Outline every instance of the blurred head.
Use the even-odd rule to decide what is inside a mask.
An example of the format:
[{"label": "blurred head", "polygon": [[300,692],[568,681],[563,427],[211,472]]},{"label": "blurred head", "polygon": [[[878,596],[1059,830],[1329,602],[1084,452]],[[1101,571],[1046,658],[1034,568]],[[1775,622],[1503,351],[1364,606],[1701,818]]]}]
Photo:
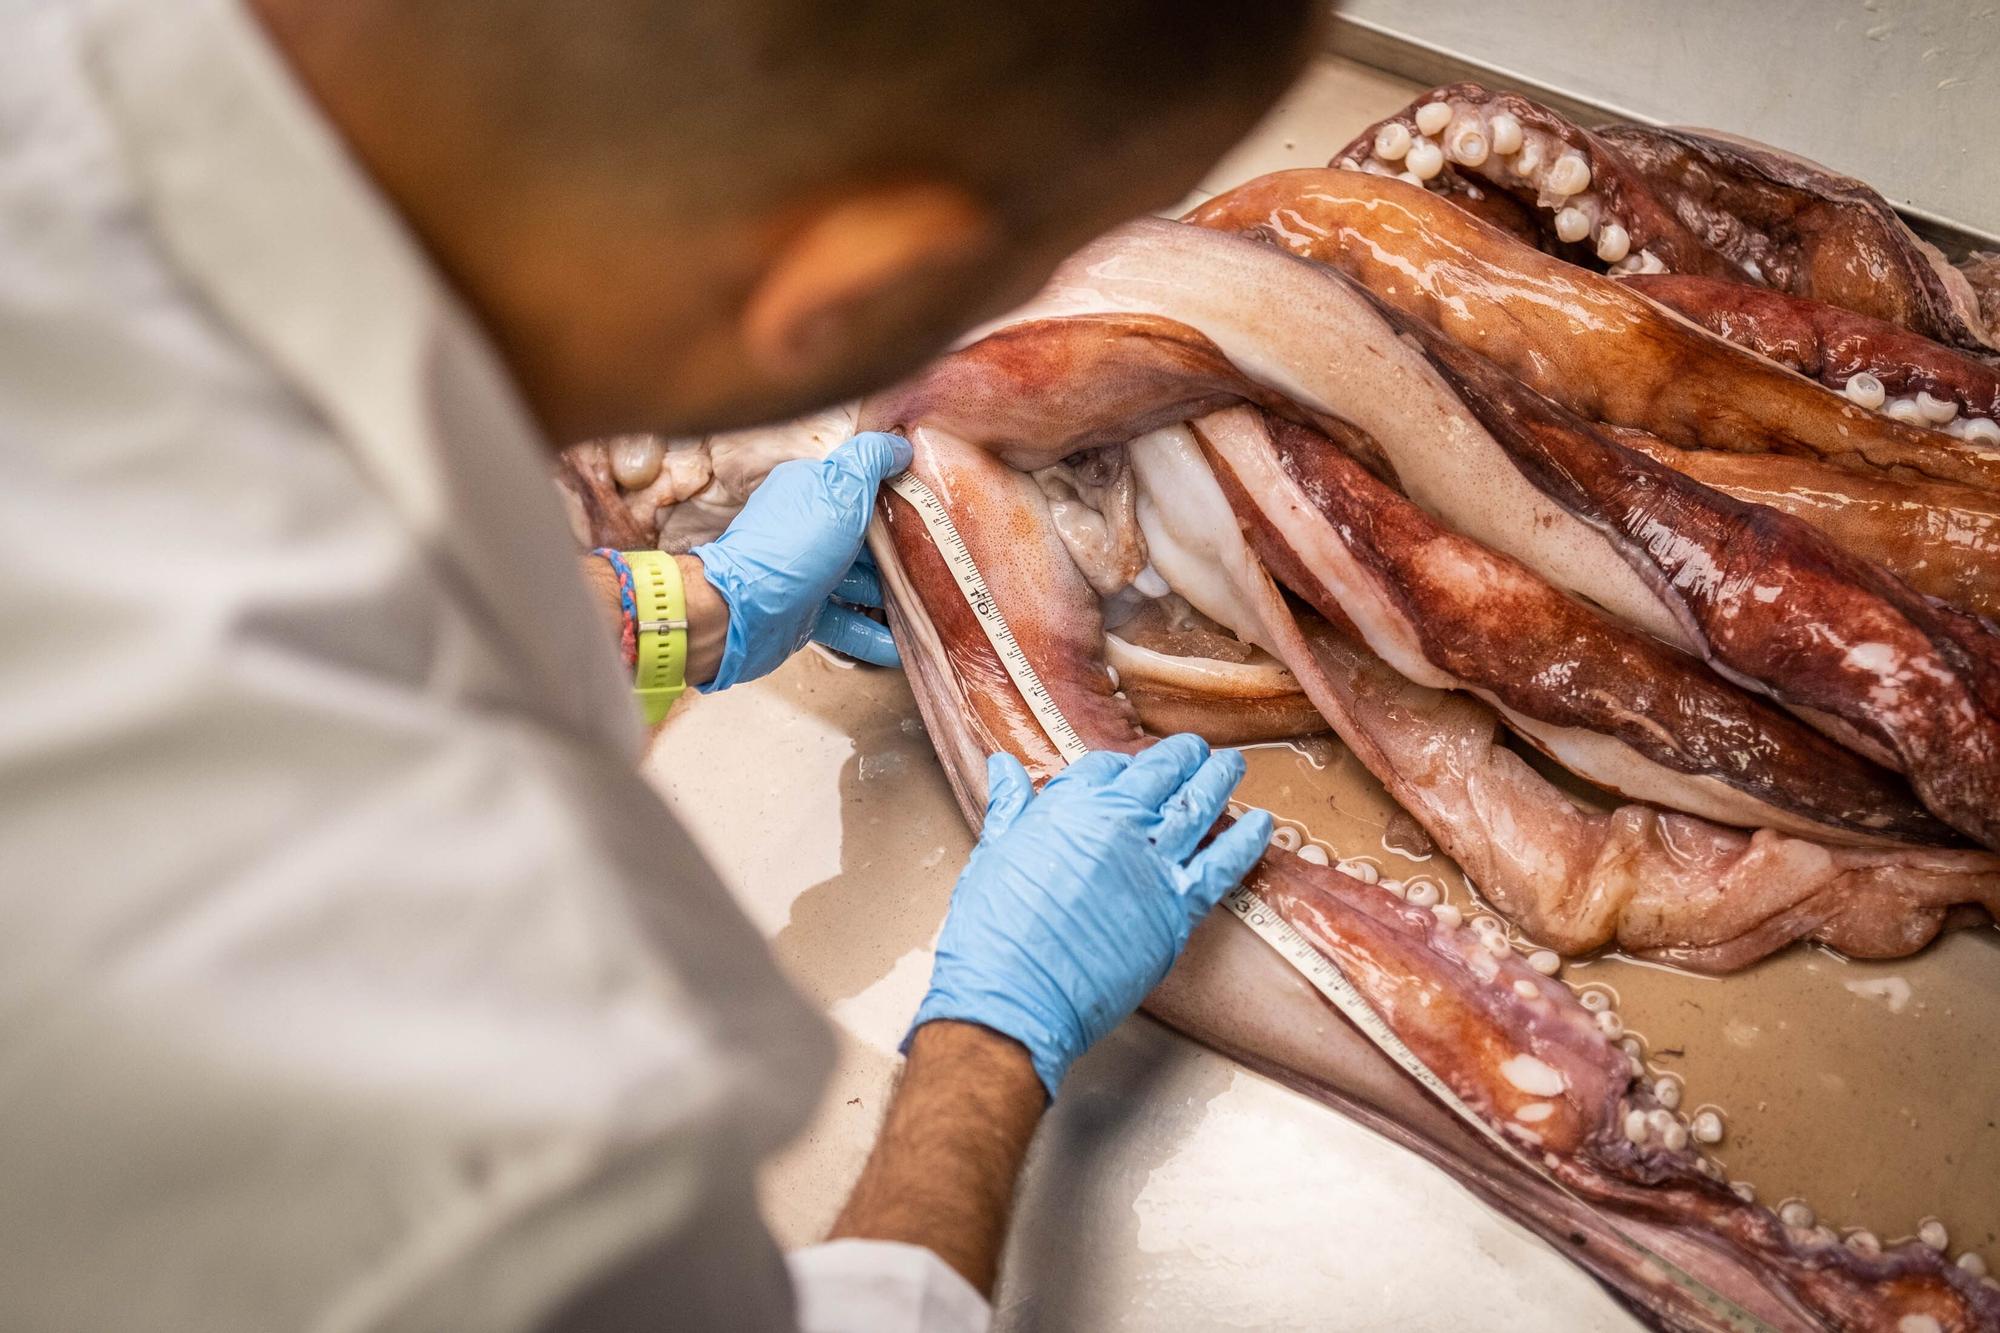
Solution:
[{"label": "blurred head", "polygon": [[1316,0],[998,0],[271,0],[251,0],[270,33],[361,160],[482,319],[556,442],[628,432],[680,434],[767,421],[876,387],[912,368],[964,328],[1025,298],[1067,252],[1109,225],[1176,200],[1288,85],[1310,49]]}]

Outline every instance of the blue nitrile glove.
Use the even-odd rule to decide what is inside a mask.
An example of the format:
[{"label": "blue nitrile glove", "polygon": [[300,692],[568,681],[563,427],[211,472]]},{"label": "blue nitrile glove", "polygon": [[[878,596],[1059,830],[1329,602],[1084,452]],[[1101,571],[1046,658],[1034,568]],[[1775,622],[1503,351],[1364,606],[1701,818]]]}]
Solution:
[{"label": "blue nitrile glove", "polygon": [[879,578],[862,546],[880,483],[910,466],[912,447],[899,436],[870,431],[853,437],[821,460],[792,460],[774,467],[720,537],[691,551],[730,609],[723,654],[715,678],[700,688],[707,693],[767,675],[811,639],[872,664],[895,666],[900,660],[887,629],[855,608],[882,606]]},{"label": "blue nitrile glove", "polygon": [[1197,852],[1246,769],[1235,750],[1213,754],[1199,737],[1178,734],[1133,757],[1100,750],[1086,754],[1035,793],[1020,762],[1000,753],[988,760],[989,798],[981,837],[955,888],[936,953],[931,985],[910,1029],[941,1018],[977,1023],[1022,1043],[1051,1098],[1074,1060],[1133,1010],[1167,973],[1195,926],[1243,876],[1264,850],[1273,828],[1269,813],[1253,810]]}]

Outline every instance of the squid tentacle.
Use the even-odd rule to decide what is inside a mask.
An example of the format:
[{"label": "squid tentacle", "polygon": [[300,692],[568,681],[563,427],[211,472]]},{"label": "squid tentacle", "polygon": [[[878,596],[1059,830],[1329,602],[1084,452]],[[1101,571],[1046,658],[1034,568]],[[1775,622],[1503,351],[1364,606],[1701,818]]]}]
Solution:
[{"label": "squid tentacle", "polygon": [[1687,657],[1568,598],[1517,562],[1457,535],[1389,488],[1317,431],[1236,409],[1202,419],[1194,428],[1257,552],[1291,589],[1325,612],[1342,614],[1407,677],[1443,688],[1468,689],[1498,707],[1514,728],[1581,776],[1628,798],[1649,799],[1727,822],[1849,840],[1951,842],[1950,831],[1923,811],[1892,777]]},{"label": "squid tentacle", "polygon": [[[1155,1011],[1250,1057],[1285,1067],[1331,1101],[1372,1107],[1377,1124],[1404,1110],[1402,1137],[1421,1124],[1425,1149],[1479,1183],[1489,1199],[1553,1238],[1565,1226],[1596,1237],[1592,1269],[1669,1328],[1714,1328],[1714,1316],[1631,1245],[1637,1241],[1777,1328],[1807,1328],[1823,1315],[1892,1319],[1916,1311],[1961,1320],[2000,1321],[1996,1298],[1920,1244],[1872,1258],[1787,1237],[1769,1210],[1739,1199],[1701,1170],[1695,1150],[1665,1131],[1648,1133],[1661,1107],[1635,1081],[1628,1062],[1567,988],[1494,951],[1471,931],[1394,900],[1387,892],[1273,848],[1253,872],[1252,883],[1273,907],[1339,964],[1379,1015],[1490,1127],[1542,1160],[1569,1190],[1620,1217],[1616,1227],[1448,1120],[1380,1055],[1330,1038],[1325,1007],[1258,944],[1246,952],[1244,928],[1223,918],[1206,924],[1152,1005]],[[951,500],[967,543],[994,555],[1025,548],[1027,569],[1004,557],[992,565],[991,588],[1039,673],[1091,744],[1132,747],[1131,716],[1100,688],[1101,626],[1080,573],[1033,568],[1042,553],[1062,550],[1037,489],[1008,484],[972,446],[918,426],[917,473]],[[1007,738],[1013,752],[1047,771],[1046,742],[1032,743],[1037,726],[1017,692],[994,684],[992,648],[954,609],[958,588],[940,580],[927,536],[899,497],[884,495],[884,535],[876,543],[907,654],[932,658],[914,674],[934,714],[978,715],[980,735]],[[1267,575],[1260,584],[1265,625],[1295,643],[1298,633]],[[977,777],[968,770],[953,781],[972,819]],[[974,751],[952,744],[940,749],[954,765],[972,766]],[[1296,1020],[1302,1003],[1322,1015],[1303,1031]],[[902,633],[919,621],[936,629],[926,638]]]},{"label": "squid tentacle", "polygon": [[1971,284],[1936,248],[1915,235],[1882,196],[1865,183],[1779,149],[1738,137],[1686,129],[1621,125],[1599,131],[1693,230],[1714,234],[1737,265],[1762,284],[1895,323],[1937,341],[1979,352],[1994,347],[1995,333],[1987,327]]},{"label": "squid tentacle", "polygon": [[1203,203],[1186,217],[1196,225],[1264,238],[1300,256],[1343,270],[1377,297],[1485,356],[1518,380],[1587,419],[1648,430],[1676,447],[1803,455],[1854,469],[1922,477],[2000,491],[2000,455],[1931,430],[1893,421],[1668,312],[1620,282],[1544,255],[1439,198],[1400,181],[1346,171],[1303,169],[1264,176]]},{"label": "squid tentacle", "polygon": [[[1506,534],[1521,526],[1550,543],[1511,552],[1539,570],[1553,551],[1558,581],[1613,606],[1623,597],[1677,629],[1683,622],[1662,611],[1660,584],[1627,565],[1609,537],[1533,487],[1428,359],[1387,324],[1365,297],[1328,272],[1233,238],[1159,222],[1130,228],[1085,251],[1022,318],[947,358],[921,379],[868,406],[870,421],[923,420],[985,442],[1017,467],[1032,468],[1186,413],[1244,399],[1339,431],[1386,454],[1376,468],[1396,473],[1408,492],[1427,479],[1431,505],[1484,499],[1491,531]],[[1742,894],[1753,864],[1791,904],[1834,884],[1857,885],[1859,872],[1828,847],[1808,839],[1768,837],[1747,858],[1712,826],[1695,819],[1682,832],[1713,852],[1683,867],[1671,858],[1640,858],[1596,873],[1598,843],[1566,864],[1540,865],[1461,852],[1475,881],[1514,905],[1593,901],[1764,902],[1764,894]],[[1992,886],[1993,865],[1976,861],[1924,869],[1921,896],[1874,895],[1899,907],[1843,917],[1857,949],[1878,953],[1916,948],[1938,929],[1944,892],[1978,901]],[[1713,966],[1734,966],[1830,924],[1802,916],[1788,933],[1721,912],[1715,931],[1685,905],[1660,915],[1643,948],[1706,950]],[[1197,595],[1204,569],[1170,568],[1154,527],[1146,537],[1159,571],[1201,610],[1269,652],[1277,646],[1263,625],[1228,614]],[[1275,339],[1269,323],[1208,290],[1216,269],[1266,305],[1320,317],[1310,333]],[[1142,525],[1170,499],[1169,487],[1145,481],[1157,450],[1135,448]],[[1616,911],[1595,926],[1550,937],[1587,948],[1612,937]],[[1404,804],[1436,825],[1446,812],[1402,791]],[[1490,460],[1468,483],[1460,463],[1475,448]],[[1351,405],[1373,433],[1342,425],[1334,415]],[[1235,524],[1226,504],[1195,528]],[[1338,716],[1327,719],[1367,759],[1364,746]],[[1154,306],[1121,316],[1111,302]],[[1757,941],[1756,952],[1730,945],[1738,935]],[[1380,777],[1391,767],[1378,757],[1368,765]]]},{"label": "squid tentacle", "polygon": [[[1997,335],[1974,281],[1908,228],[1885,199],[1866,184],[1765,144],[1707,132],[1629,125],[1588,129],[1527,98],[1461,82],[1425,92],[1402,111],[1367,128],[1336,155],[1330,164],[1427,188],[1575,263],[1608,266],[1612,272],[1689,274],[1787,291],[1902,326],[1930,339],[1979,352],[1994,348]],[[1503,212],[1490,202],[1495,194],[1515,204]]]},{"label": "squid tentacle", "polygon": [[[1929,604],[1882,570],[1847,556],[1805,524],[1773,511],[1735,501],[1604,438],[1559,390],[1606,383],[1612,372],[1635,361],[1657,374],[1659,340],[1685,339],[1705,394],[1733,388],[1746,396],[1716,410],[1744,417],[1760,412],[1768,388],[1834,400],[1836,413],[1859,413],[1820,387],[1675,319],[1608,279],[1569,271],[1414,189],[1352,173],[1290,172],[1262,179],[1203,206],[1199,218],[1209,226],[1251,225],[1309,258],[1325,261],[1368,291],[1402,335],[1413,340],[1485,427],[1480,437],[1537,490],[1604,537],[1616,559],[1647,575],[1696,649],[1735,679],[1755,683],[1829,727],[1839,738],[1907,773],[1933,813],[1989,846],[2000,846],[2000,642],[1978,622]],[[1664,406],[1656,398],[1619,405],[1599,395],[1598,411],[1622,423],[1670,436],[1683,410]],[[1552,579],[1588,594],[1531,545],[1538,537],[1523,516],[1493,540]],[[1423,500],[1461,528],[1488,506],[1463,488],[1437,487]],[[1563,303],[1548,311],[1532,301],[1499,302],[1496,285],[1515,273]],[[1609,338],[1577,339],[1569,322],[1595,314],[1609,321]],[[1361,226],[1385,209],[1404,222],[1397,227]],[[1502,369],[1543,379],[1548,396]],[[1606,342],[1638,348],[1632,357],[1598,348]],[[1568,371],[1547,371],[1555,357],[1568,358]],[[1383,440],[1393,462],[1399,442]]]},{"label": "squid tentacle", "polygon": [[[1689,227],[1608,139],[1523,96],[1464,82],[1428,91],[1402,111],[1367,128],[1335,156],[1331,165],[1412,180],[1465,205],[1467,195],[1498,191],[1515,200],[1530,224],[1516,234],[1573,262],[1610,264],[1614,271],[1661,271],[1706,274],[1743,281],[1743,271]],[[1490,211],[1475,205],[1469,210],[1493,222]]]},{"label": "squid tentacle", "polygon": [[2000,369],[1983,359],[1939,343],[1897,325],[1833,305],[1775,291],[1701,277],[1669,274],[1629,276],[1625,284],[1714,333],[1838,391],[1864,405],[1986,447],[2000,446]]},{"label": "squid tentacle", "polygon": [[1758,683],[1784,702],[1836,720],[1878,746],[1938,815],[1991,848],[2000,841],[2000,639],[1975,620],[1936,605],[1879,569],[1853,559],[1799,519],[1719,494],[1649,458],[1609,442],[1579,419],[1497,371],[1491,364],[1412,321],[1411,329],[1505,447],[1544,492],[1619,535],[1621,555],[1657,569],[1700,628],[1702,648],[1718,669]]},{"label": "squid tentacle", "polygon": [[1848,554],[1883,567],[1919,593],[1992,623],[2000,619],[2000,495],[1952,484],[1865,476],[1800,457],[1678,450],[1644,431],[1607,427],[1607,436],[1721,493],[1789,515],[1813,526]]}]

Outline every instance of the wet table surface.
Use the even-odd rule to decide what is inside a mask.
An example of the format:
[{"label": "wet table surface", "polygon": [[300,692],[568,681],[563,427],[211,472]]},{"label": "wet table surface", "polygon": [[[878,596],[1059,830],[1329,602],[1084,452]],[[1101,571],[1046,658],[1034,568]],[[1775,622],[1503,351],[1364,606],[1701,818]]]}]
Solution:
[{"label": "wet table surface", "polygon": [[[1592,1281],[1431,1167],[1327,1109],[1138,1016],[1078,1064],[1033,1146],[1018,1200],[995,1309],[997,1329],[1451,1329],[1633,1329],[1638,1326]],[[900,676],[841,667],[809,651],[768,681],[710,699],[687,698],[651,755],[649,773],[771,943],[786,971],[837,1023],[841,1059],[812,1128],[765,1172],[766,1215],[784,1246],[820,1240],[860,1171],[900,1063],[896,1047],[930,977],[930,951],[970,840]],[[1408,102],[1417,86],[1337,58],[1325,58],[1207,178],[1196,198],[1287,166],[1321,166],[1362,127]]]},{"label": "wet table surface", "polygon": [[[1035,1141],[1021,1189],[997,1299],[997,1329],[1163,1330],[1241,1328],[1599,1330],[1637,1327],[1591,1280],[1428,1165],[1329,1111],[1141,1017],[1129,1021],[1079,1063]],[[721,695],[686,701],[655,747],[647,769],[768,938],[789,974],[836,1022],[841,1058],[817,1117],[799,1142],[767,1167],[765,1212],[783,1245],[806,1244],[823,1236],[870,1148],[899,1063],[894,1049],[921,997],[951,885],[972,844],[899,674],[836,665],[810,651],[768,680]]]},{"label": "wet table surface", "polygon": [[[1638,1326],[1593,1281],[1429,1166],[1333,1113],[1140,1017],[1125,1024],[1079,1064],[1036,1140],[1023,1182],[996,1304],[1000,1329],[1630,1329]],[[680,705],[647,769],[767,937],[788,975],[834,1019],[840,1063],[813,1125],[765,1174],[765,1211],[783,1244],[807,1244],[825,1233],[870,1147],[900,1061],[894,1050],[927,982],[932,944],[970,842],[901,676],[805,653],[766,682]],[[1565,969],[1571,982],[1604,987],[1643,1029],[1654,1062],[1730,1114],[1723,1162],[1768,1201],[1803,1192],[1833,1225],[1867,1225],[1894,1239],[1931,1211],[1948,1219],[1954,1239],[2000,1261],[1990,1181],[2000,1176],[2000,1126],[1971,1112],[2000,1103],[2000,1067],[1984,1058],[2000,999],[2000,932],[1965,932],[1911,960],[1865,965],[1800,950],[1720,984],[1604,958]],[[1199,196],[1281,167],[1321,164],[1365,124],[1404,105],[1415,88],[1357,65],[1324,59],[1249,141],[1210,173]],[[1245,797],[1297,818],[1329,795],[1373,819],[1388,808],[1378,789],[1311,776],[1284,755],[1255,755]],[[1449,897],[1465,891],[1449,872],[1439,879]]]}]

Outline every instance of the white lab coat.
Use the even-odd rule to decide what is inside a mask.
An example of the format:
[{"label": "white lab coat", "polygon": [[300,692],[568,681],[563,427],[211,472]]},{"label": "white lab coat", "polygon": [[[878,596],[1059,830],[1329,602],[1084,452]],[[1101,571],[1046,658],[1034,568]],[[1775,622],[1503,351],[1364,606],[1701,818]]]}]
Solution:
[{"label": "white lab coat", "polygon": [[234,0],[0,0],[0,1329],[33,1330],[521,1330],[547,1328],[981,1329],[985,1302],[926,1250],[848,1242],[782,1258],[755,1213],[752,1168],[805,1122],[831,1060],[825,1026],[779,977],[758,937],[634,769],[639,733],[613,646],[585,596],[547,475],[548,454],[495,357]]}]

